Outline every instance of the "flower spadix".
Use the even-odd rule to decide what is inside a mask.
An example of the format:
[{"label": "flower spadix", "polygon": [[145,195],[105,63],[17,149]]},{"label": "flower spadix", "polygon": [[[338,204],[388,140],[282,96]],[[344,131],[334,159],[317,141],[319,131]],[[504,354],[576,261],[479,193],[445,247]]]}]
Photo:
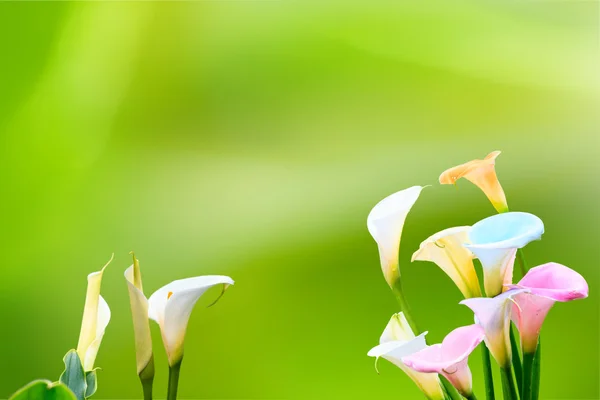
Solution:
[{"label": "flower spadix", "polygon": [[440,267],[453,281],[466,298],[481,296],[479,281],[473,263],[473,253],[463,246],[469,243],[467,233],[470,227],[464,226],[446,229],[435,234],[422,242],[418,250],[413,254],[412,261],[429,261],[434,263]]},{"label": "flower spadix", "polygon": [[426,348],[425,336],[427,331],[418,336],[415,336],[402,312],[392,316],[383,333],[380,338],[380,344],[369,351],[368,356],[376,358],[376,363],[379,358],[384,358],[400,368],[408,375],[428,398],[434,400],[444,399],[444,395],[441,388],[439,379],[437,374],[433,373],[423,373],[415,371],[409,368],[403,363],[402,358],[410,355]]},{"label": "flower spadix", "polygon": [[496,210],[501,213],[508,211],[508,207],[506,197],[497,177],[495,169],[495,159],[500,155],[501,151],[494,151],[489,154],[482,160],[476,159],[449,169],[445,171],[440,175],[439,180],[440,184],[455,184],[457,180],[463,177],[471,182],[481,189],[488,198]]},{"label": "flower spadix", "polygon": [[89,371],[93,370],[96,357],[106,328],[110,320],[111,315],[110,308],[100,293],[102,278],[104,270],[112,260],[112,256],[107,264],[99,271],[89,274],[87,278],[87,289],[81,328],[77,348],[77,353],[81,361],[85,371]]},{"label": "flower spadix", "polygon": [[473,325],[460,327],[454,330],[446,336],[441,344],[436,344],[428,347],[418,352],[402,358],[403,363],[416,371],[426,373],[436,373],[441,374],[449,380],[462,396],[469,398],[472,394],[472,375],[468,363],[468,357],[484,338],[484,332],[480,325]]},{"label": "flower spadix", "polygon": [[532,214],[521,212],[508,212],[486,218],[474,224],[468,232],[470,244],[465,245],[481,262],[484,274],[484,285],[487,296],[492,297],[502,292],[505,285],[512,283],[513,272],[516,253],[518,249],[522,248],[532,241],[539,240],[544,232],[544,225],[541,219]]},{"label": "flower spadix", "polygon": [[136,353],[137,374],[144,380],[152,379],[154,375],[154,366],[151,335],[148,316],[148,301],[143,292],[143,287],[139,262],[133,253],[133,263],[125,272],[125,278],[127,282],[131,309],[133,321]]},{"label": "flower spadix", "polygon": [[530,269],[518,284],[510,286],[515,289],[525,289],[529,290],[514,296],[515,303],[512,318],[519,330],[522,342],[523,351],[529,353],[535,353],[540,331],[545,318],[555,302],[566,302],[587,297],[589,291],[587,282],[579,273],[563,265],[556,263],[548,263]]},{"label": "flower spadix", "polygon": [[513,302],[512,298],[518,294],[527,292],[527,289],[520,289],[505,292],[493,298],[476,298],[466,299],[460,302],[468,307],[474,312],[476,323],[483,328],[485,335],[485,342],[490,351],[500,366],[504,368],[510,366],[512,358],[510,339],[510,328],[511,314]]},{"label": "flower spadix", "polygon": [[148,300],[149,304],[149,317],[159,324],[170,367],[181,361],[183,354],[184,340],[190,315],[198,299],[209,289],[214,286],[223,285],[223,291],[235,282],[230,277],[213,275],[214,276],[202,276],[173,281],[154,292]]},{"label": "flower spadix", "polygon": [[406,217],[412,207],[417,200],[423,188],[420,186],[414,186],[407,189],[400,191],[389,196],[380,201],[371,211],[368,216],[367,223],[368,229],[378,246],[382,270],[387,283],[392,287],[396,284],[400,277],[400,274],[398,261],[401,235]]}]

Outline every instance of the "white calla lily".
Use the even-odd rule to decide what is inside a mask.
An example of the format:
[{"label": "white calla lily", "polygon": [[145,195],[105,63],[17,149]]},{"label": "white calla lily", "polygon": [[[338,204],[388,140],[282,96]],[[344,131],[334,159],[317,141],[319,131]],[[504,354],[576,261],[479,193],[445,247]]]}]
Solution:
[{"label": "white calla lily", "polygon": [[154,367],[151,335],[148,316],[148,301],[143,292],[141,273],[138,261],[133,254],[133,264],[124,273],[127,282],[133,321],[136,352],[137,373],[143,380],[150,379],[154,376]]},{"label": "white calla lily", "polygon": [[506,286],[512,284],[514,264],[517,250],[524,247],[532,241],[539,240],[544,232],[544,225],[541,219],[532,214],[521,212],[507,212],[483,219],[472,226],[468,233],[470,244],[464,244],[481,262],[484,274],[484,285],[487,297],[493,297],[501,293]]},{"label": "white calla lily", "polygon": [[164,345],[168,356],[169,365],[173,366],[181,361],[183,354],[183,348],[185,336],[190,315],[198,299],[209,289],[214,286],[223,285],[224,290],[235,283],[229,276],[202,276],[173,281],[154,292],[148,300],[149,306],[148,314],[150,318],[158,323],[160,327]]},{"label": "white calla lily", "polygon": [[400,191],[389,196],[380,201],[371,211],[368,216],[367,221],[368,230],[376,242],[378,246],[382,270],[387,283],[393,289],[400,277],[398,260],[400,245],[400,241],[405,220],[407,215],[418,198],[423,188],[420,186],[414,186],[407,189]]},{"label": "white calla lily", "polygon": [[423,373],[415,371],[402,362],[402,358],[418,352],[428,347],[425,340],[426,332],[425,332],[416,337],[405,317],[404,313],[400,312],[392,316],[383,333],[380,338],[380,344],[369,351],[368,356],[376,358],[376,363],[379,358],[384,358],[398,367],[406,373],[426,396],[430,400],[440,400],[445,398],[442,389],[438,374],[434,373]]},{"label": "white calla lily", "polygon": [[99,271],[89,274],[87,278],[88,283],[82,323],[77,348],[77,352],[85,371],[89,371],[93,370],[96,357],[104,334],[111,317],[110,309],[104,298],[100,295],[101,283],[104,270],[112,260],[112,256],[107,264]]}]

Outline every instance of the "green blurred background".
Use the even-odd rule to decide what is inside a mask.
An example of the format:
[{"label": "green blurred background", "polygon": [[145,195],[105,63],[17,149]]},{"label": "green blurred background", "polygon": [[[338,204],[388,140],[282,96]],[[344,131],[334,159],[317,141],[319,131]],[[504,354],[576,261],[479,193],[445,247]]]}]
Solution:
[{"label": "green blurred background", "polygon": [[[96,364],[102,368],[97,399],[139,399],[129,304],[123,272],[130,264],[129,251],[134,250],[141,261],[147,295],[173,279],[204,274],[229,274],[237,282],[214,308],[197,307],[189,324],[180,390],[180,398],[421,399],[416,387],[398,369],[383,361],[378,376],[366,352],[376,343],[391,314],[399,310],[380,272],[376,246],[366,229],[366,215],[382,197],[409,186],[429,184],[406,221],[400,257],[407,295],[418,323],[438,342],[454,327],[472,322],[472,312],[457,304],[461,294],[434,264],[409,262],[412,253],[426,236],[450,226],[470,224],[495,212],[481,192],[464,180],[456,188],[434,184],[441,170],[500,149],[497,170],[512,209],[533,212],[546,222],[546,235],[526,249],[530,265],[558,261],[583,273],[590,285],[589,299],[555,306],[545,323],[541,399],[599,399],[599,305],[598,230],[600,94],[597,2],[543,1],[300,2],[264,1],[0,3],[0,154],[2,271],[0,281],[0,398],[35,378],[59,378],[63,354],[77,344],[87,274],[100,268],[114,251],[115,259],[105,272],[102,291],[113,312]],[[166,356],[155,324],[156,394],[160,398],[166,394]],[[479,350],[471,357],[476,393],[483,397]]]}]

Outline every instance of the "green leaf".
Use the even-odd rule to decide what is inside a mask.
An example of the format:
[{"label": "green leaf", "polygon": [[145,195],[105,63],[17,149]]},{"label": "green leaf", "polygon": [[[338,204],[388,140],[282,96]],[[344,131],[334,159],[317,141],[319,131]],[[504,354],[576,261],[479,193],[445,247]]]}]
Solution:
[{"label": "green leaf", "polygon": [[100,368],[95,369],[91,371],[87,371],[85,374],[86,378],[86,383],[87,387],[86,388],[85,397],[86,399],[94,395],[97,389],[97,375],[96,371]]},{"label": "green leaf", "polygon": [[87,387],[86,377],[80,358],[75,350],[70,350],[65,356],[63,360],[65,364],[65,370],[60,377],[60,382],[66,385],[74,394],[77,400],[84,400],[86,395]]},{"label": "green leaf", "polygon": [[70,391],[68,387],[61,383],[57,382],[53,383],[47,380],[38,380],[31,382],[12,395],[9,400],[76,400],[75,395]]}]

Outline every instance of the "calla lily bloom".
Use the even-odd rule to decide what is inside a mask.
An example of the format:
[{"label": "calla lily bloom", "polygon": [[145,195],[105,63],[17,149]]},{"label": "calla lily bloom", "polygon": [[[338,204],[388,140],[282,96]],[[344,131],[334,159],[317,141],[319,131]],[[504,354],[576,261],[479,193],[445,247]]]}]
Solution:
[{"label": "calla lily bloom", "polygon": [[492,297],[497,295],[503,291],[504,285],[512,284],[513,273],[515,258],[518,249],[522,248],[532,241],[539,240],[544,232],[544,225],[540,218],[532,214],[521,212],[508,212],[486,218],[478,222],[469,230],[468,236],[471,243],[464,246],[474,253],[481,262],[484,274],[484,285],[487,296]]},{"label": "calla lily bloom", "polygon": [[223,290],[235,283],[229,276],[202,276],[173,281],[154,292],[148,300],[149,304],[149,317],[158,323],[160,327],[164,345],[168,356],[169,365],[173,366],[179,363],[183,356],[184,340],[190,315],[197,301],[209,288],[219,285],[223,285]]},{"label": "calla lily bloom", "polygon": [[494,151],[486,156],[483,160],[473,160],[449,169],[445,171],[440,175],[439,180],[440,184],[455,184],[457,180],[463,177],[471,182],[481,189],[491,202],[495,209],[500,213],[507,212],[508,210],[507,200],[501,185],[498,180],[495,169],[495,159],[502,153],[499,151]]},{"label": "calla lily bloom", "polygon": [[441,344],[436,344],[428,347],[418,352],[402,358],[404,364],[416,371],[426,373],[436,373],[441,374],[448,379],[461,395],[468,398],[472,398],[472,375],[468,363],[468,357],[484,338],[485,335],[482,327],[474,323],[474,325],[460,327],[454,330],[446,336]]},{"label": "calla lily bloom", "polygon": [[467,231],[471,228],[467,226],[446,229],[433,235],[421,243],[420,248],[412,255],[412,261],[429,261],[438,265],[453,281],[462,293],[465,298],[480,297],[481,293],[479,282],[473,263],[473,256],[472,252],[463,246],[468,243]]},{"label": "calla lily bloom", "polygon": [[474,312],[476,323],[483,328],[485,335],[485,342],[490,351],[498,363],[503,368],[510,368],[512,357],[510,338],[510,328],[511,314],[513,302],[512,298],[519,294],[529,291],[525,289],[506,291],[505,292],[493,298],[476,298],[466,299],[460,302],[468,307]]},{"label": "calla lily bloom", "polygon": [[143,292],[141,273],[138,261],[133,254],[133,263],[125,272],[128,288],[133,321],[135,341],[136,353],[137,373],[143,380],[152,379],[154,375],[154,367],[151,335],[148,316],[148,301]]},{"label": "calla lily bloom", "polygon": [[112,260],[112,257],[100,271],[89,274],[87,278],[88,283],[85,303],[81,329],[77,348],[77,352],[85,371],[89,371],[93,370],[96,357],[106,328],[110,320],[111,314],[109,306],[100,294],[101,283],[104,270]]},{"label": "calla lily bloom", "polygon": [[378,245],[381,265],[384,276],[389,286],[393,288],[399,279],[400,275],[398,260],[399,255],[400,241],[405,220],[408,213],[418,198],[423,188],[420,186],[414,186],[407,189],[400,191],[389,196],[380,201],[370,212],[367,221],[368,230]]},{"label": "calla lily bloom", "polygon": [[515,303],[512,318],[519,330],[522,342],[523,351],[527,353],[535,353],[541,328],[547,314],[555,302],[565,302],[588,297],[589,290],[587,282],[579,273],[563,265],[556,263],[548,263],[530,269],[517,285],[511,285],[512,289],[527,289],[528,291],[514,296]]},{"label": "calla lily bloom", "polygon": [[402,312],[393,315],[380,338],[380,344],[369,351],[367,356],[376,357],[376,363],[379,358],[384,358],[403,370],[429,399],[436,400],[444,399],[444,395],[441,387],[441,383],[436,373],[423,373],[415,371],[407,367],[401,359],[426,348],[425,336],[427,331],[418,336],[415,336]]}]

